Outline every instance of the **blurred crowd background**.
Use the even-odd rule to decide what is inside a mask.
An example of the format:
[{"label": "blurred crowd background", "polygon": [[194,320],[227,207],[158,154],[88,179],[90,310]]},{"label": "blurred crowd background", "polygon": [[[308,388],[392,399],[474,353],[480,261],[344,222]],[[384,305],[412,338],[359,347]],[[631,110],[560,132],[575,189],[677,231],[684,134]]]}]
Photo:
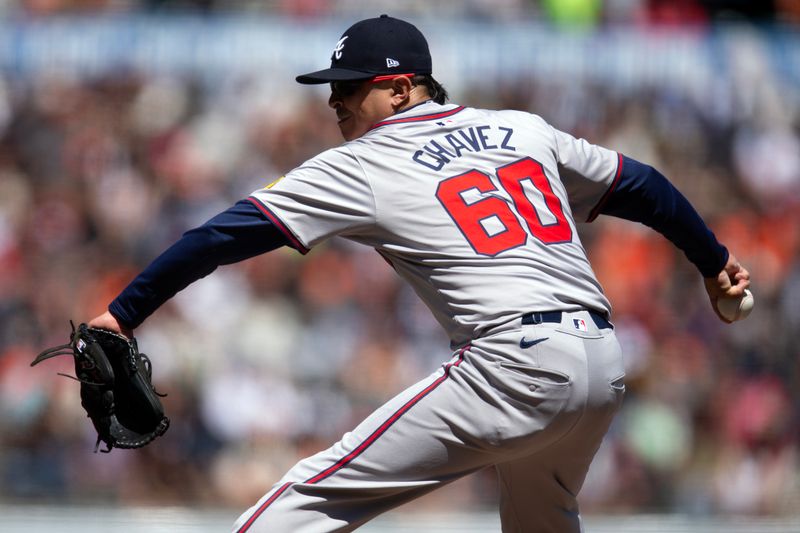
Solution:
[{"label": "blurred crowd background", "polygon": [[[32,368],[28,364],[42,348],[66,342],[70,319],[81,322],[99,314],[132,277],[179,235],[341,139],[324,92],[288,85],[279,90],[263,81],[271,72],[250,72],[232,78],[126,69],[82,75],[61,64],[30,74],[11,60],[7,34],[0,73],[0,501],[221,506],[247,508],[298,459],[328,446],[385,400],[436,369],[449,355],[448,342],[427,310],[374,251],[336,239],[302,257],[288,248],[221,269],[178,295],[137,330],[140,348],[154,360],[156,383],[173,424],[169,432],[144,450],[93,454],[95,434],[78,403],[78,384],[55,374],[73,372],[69,358]],[[744,52],[722,57],[714,78],[697,85],[690,71],[669,85],[631,76],[618,83],[592,74],[539,77],[525,71],[526,53],[517,49],[514,74],[473,81],[438,76],[459,104],[525,110],[539,114],[556,127],[658,167],[689,197],[719,237],[752,272],[757,305],[750,318],[734,325],[723,325],[711,312],[698,272],[665,239],[643,226],[604,217],[579,229],[599,278],[614,305],[613,318],[626,355],[628,393],[624,405],[594,463],[580,501],[589,513],[667,512],[784,515],[796,512],[800,489],[800,81],[798,2],[783,0],[757,2],[621,0],[471,0],[467,2],[408,2],[388,12],[416,20],[433,41],[445,44],[450,34],[434,22],[458,15],[470,18],[487,40],[504,33],[503,19],[529,21],[531,32],[551,31],[553,51],[574,37],[574,30],[601,36],[610,28],[635,27],[640,44],[690,33],[699,51],[744,40]],[[213,17],[228,11],[251,12],[277,24],[345,17],[331,29],[330,47],[348,24],[387,6],[351,0],[257,1],[212,0],[0,0],[4,28],[22,32],[31,19],[58,19],[87,25],[99,13],[135,11],[162,18],[169,9]],[[496,506],[494,474],[486,470],[415,504],[443,511]],[[632,72],[659,59],[633,54]],[[313,67],[326,64],[325,56],[301,59]]]},{"label": "blurred crowd background", "polygon": [[424,0],[407,0],[400,2],[385,0],[2,0],[0,10],[10,13],[38,16],[49,16],[66,13],[159,12],[191,11],[215,15],[228,12],[264,13],[311,19],[329,16],[352,15],[360,16],[367,10],[391,9],[395,13],[401,12],[408,16],[427,17],[454,16],[481,20],[526,18],[544,20],[549,23],[584,24],[592,25],[620,21],[638,21],[644,23],[704,23],[718,19],[797,22],[800,18],[800,7],[795,0],[516,0],[439,0],[435,2]]}]

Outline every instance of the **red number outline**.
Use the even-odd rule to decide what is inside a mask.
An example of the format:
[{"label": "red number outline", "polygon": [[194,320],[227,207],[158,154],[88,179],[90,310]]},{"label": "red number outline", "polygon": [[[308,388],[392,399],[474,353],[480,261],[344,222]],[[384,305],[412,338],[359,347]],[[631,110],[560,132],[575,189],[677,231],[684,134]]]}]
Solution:
[{"label": "red number outline", "polygon": [[[498,190],[488,175],[476,170],[472,170],[444,180],[438,184],[436,195],[456,225],[476,252],[482,255],[494,256],[509,249],[524,245],[527,241],[527,234],[520,224],[517,217],[505,201],[499,198],[490,196],[468,204],[461,194],[472,189],[477,189],[481,194]],[[481,222],[495,216],[504,226],[505,230],[492,235],[488,234]]]},{"label": "red number outline", "polygon": [[[526,157],[508,165],[496,169],[497,175],[503,188],[510,194],[517,211],[526,223],[530,234],[546,244],[555,244],[571,242],[573,237],[572,228],[566,217],[560,200],[555,194],[541,164],[530,157]],[[547,210],[555,217],[555,222],[544,224],[538,212],[530,199],[525,193],[521,184],[525,181],[529,182],[543,197]]]},{"label": "red number outline", "polygon": [[[469,190],[476,189],[483,194],[499,190],[489,175],[474,169],[441,181],[437,187],[436,194],[437,198],[476,253],[493,257],[503,252],[526,244],[529,233],[546,245],[572,242],[573,230],[565,214],[561,201],[555,194],[541,164],[528,156],[495,170],[501,187],[510,195],[516,214],[507,203],[500,198],[489,196],[471,203],[465,201],[462,194]],[[544,224],[532,201],[526,194],[523,187],[523,182],[528,182],[542,195],[547,209],[555,219],[554,223]],[[490,235],[481,222],[495,216],[504,226],[504,231]],[[525,221],[527,232],[520,222],[520,218]]]}]

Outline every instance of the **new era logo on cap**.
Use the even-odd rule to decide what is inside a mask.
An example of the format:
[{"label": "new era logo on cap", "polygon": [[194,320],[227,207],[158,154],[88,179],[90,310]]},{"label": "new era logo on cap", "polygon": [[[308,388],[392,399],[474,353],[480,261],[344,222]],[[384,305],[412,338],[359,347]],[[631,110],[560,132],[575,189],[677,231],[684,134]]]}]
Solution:
[{"label": "new era logo on cap", "polygon": [[344,32],[334,47],[329,68],[296,77],[299,83],[316,84],[338,81],[369,79],[376,76],[395,74],[397,68],[402,66],[403,71],[412,74],[432,74],[432,63],[427,41],[420,31],[413,24],[385,15],[379,17],[363,20],[354,24]]}]

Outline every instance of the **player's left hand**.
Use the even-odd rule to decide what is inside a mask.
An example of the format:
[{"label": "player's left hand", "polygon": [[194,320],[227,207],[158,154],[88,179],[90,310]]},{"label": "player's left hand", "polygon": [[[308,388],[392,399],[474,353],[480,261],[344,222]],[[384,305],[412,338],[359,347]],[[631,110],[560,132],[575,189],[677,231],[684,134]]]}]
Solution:
[{"label": "player's left hand", "polygon": [[724,322],[731,323],[720,314],[718,308],[718,301],[721,299],[734,299],[742,297],[745,290],[750,286],[750,274],[739,262],[737,258],[731,253],[725,266],[721,272],[715,277],[704,278],[704,284],[713,308],[718,317]]},{"label": "player's left hand", "polygon": [[103,329],[120,334],[130,339],[134,338],[133,330],[120,323],[110,312],[107,311],[89,321],[88,326],[99,329]]},{"label": "player's left hand", "polygon": [[169,422],[159,397],[164,395],[157,393],[152,383],[152,364],[147,356],[139,352],[136,339],[124,337],[116,332],[90,327],[83,323],[76,328],[73,324],[69,342],[43,351],[36,357],[31,366],[56,356],[72,355],[75,364],[76,380],[80,382],[80,401],[98,434],[95,452],[103,441],[106,445],[105,453],[114,448],[141,448],[168,430]]}]

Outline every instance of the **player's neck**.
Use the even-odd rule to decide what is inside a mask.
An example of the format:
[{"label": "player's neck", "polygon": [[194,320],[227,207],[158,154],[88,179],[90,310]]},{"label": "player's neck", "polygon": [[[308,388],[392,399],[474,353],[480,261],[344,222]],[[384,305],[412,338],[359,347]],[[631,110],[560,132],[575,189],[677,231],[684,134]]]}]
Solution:
[{"label": "player's neck", "polygon": [[400,106],[395,110],[395,114],[398,114],[407,111],[412,108],[431,100],[430,96],[425,88],[420,86],[416,86],[409,92],[409,97],[404,104]]}]

